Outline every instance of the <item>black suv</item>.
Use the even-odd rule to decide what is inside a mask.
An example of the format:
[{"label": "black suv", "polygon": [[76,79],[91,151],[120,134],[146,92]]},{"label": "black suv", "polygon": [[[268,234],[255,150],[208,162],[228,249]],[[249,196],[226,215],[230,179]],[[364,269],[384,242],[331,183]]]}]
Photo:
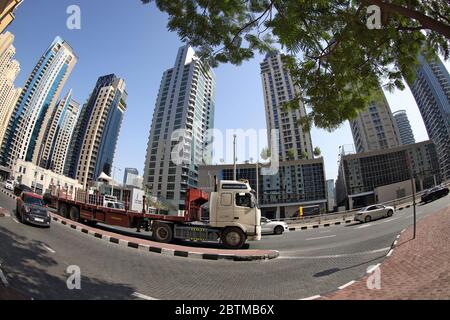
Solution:
[{"label": "black suv", "polygon": [[422,196],[421,199],[422,202],[426,203],[448,195],[449,193],[449,189],[445,187],[436,187],[426,191]]}]

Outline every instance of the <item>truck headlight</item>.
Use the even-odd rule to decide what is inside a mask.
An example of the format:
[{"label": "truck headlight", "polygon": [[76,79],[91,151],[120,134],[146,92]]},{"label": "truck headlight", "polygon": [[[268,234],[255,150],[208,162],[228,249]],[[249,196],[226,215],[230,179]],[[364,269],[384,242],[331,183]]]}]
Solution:
[{"label": "truck headlight", "polygon": [[25,209],[26,213],[30,213],[31,211],[32,210],[28,207],[25,207]]}]

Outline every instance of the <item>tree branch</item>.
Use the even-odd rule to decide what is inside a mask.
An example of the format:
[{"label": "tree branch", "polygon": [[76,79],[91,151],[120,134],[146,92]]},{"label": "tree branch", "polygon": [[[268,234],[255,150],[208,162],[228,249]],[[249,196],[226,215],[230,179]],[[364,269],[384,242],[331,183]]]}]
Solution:
[{"label": "tree branch", "polygon": [[450,39],[450,26],[444,23],[434,19],[422,13],[409,8],[406,8],[396,4],[383,2],[382,0],[362,0],[363,3],[379,6],[383,11],[387,12],[396,13],[409,18],[419,21],[424,28],[437,32],[449,39]]}]

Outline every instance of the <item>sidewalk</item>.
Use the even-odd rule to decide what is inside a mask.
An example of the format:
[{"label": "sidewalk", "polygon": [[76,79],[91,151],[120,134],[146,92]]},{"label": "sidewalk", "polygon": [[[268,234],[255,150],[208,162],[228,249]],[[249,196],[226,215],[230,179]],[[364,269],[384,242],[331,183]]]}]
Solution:
[{"label": "sidewalk", "polygon": [[413,233],[413,226],[409,227],[401,236],[391,256],[386,259],[381,265],[381,289],[367,289],[367,280],[373,273],[367,275],[362,279],[344,289],[323,297],[322,299],[343,300],[369,300],[384,299],[388,300],[433,299],[450,299],[450,206],[438,213],[426,217],[418,221],[416,239],[412,241]]}]

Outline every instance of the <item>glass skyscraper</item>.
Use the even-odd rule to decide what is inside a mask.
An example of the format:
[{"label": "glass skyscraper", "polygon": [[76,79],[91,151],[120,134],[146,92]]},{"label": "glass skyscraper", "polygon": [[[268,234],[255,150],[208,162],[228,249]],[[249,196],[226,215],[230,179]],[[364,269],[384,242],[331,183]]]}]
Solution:
[{"label": "glass skyscraper", "polygon": [[123,79],[119,78],[115,75],[111,74],[99,78],[96,85],[87,102],[84,106],[78,120],[72,137],[68,155],[66,161],[65,174],[78,180],[83,186],[88,186],[95,181],[102,172],[111,175],[112,163],[121,125],[126,108],[127,93],[125,89],[125,83]]},{"label": "glass skyscraper", "polygon": [[[188,187],[198,187],[198,165],[211,161],[212,153],[207,151],[208,129],[213,129],[215,102],[215,77],[213,71],[198,58],[191,46],[184,46],[179,49],[174,67],[165,71],[163,75],[155,108],[150,132],[144,169],[144,186],[155,196],[166,201],[170,206],[170,212],[173,213],[184,209],[184,201]],[[173,155],[174,150],[180,158],[180,163],[174,162]]]},{"label": "glass skyscraper", "polygon": [[419,56],[420,65],[417,70],[417,78],[410,87],[420,111],[429,137],[435,145],[439,161],[440,169],[445,179],[450,179],[450,75],[446,68],[437,56],[433,61],[427,61],[423,56]]},{"label": "glass skyscraper", "polygon": [[60,101],[55,109],[48,127],[45,134],[46,138],[41,145],[41,149],[39,155],[40,157],[37,163],[44,168],[49,169],[58,174],[63,174],[64,166],[70,141],[80,108],[80,104],[72,99],[72,90],[70,90],[66,97]]},{"label": "glass skyscraper", "polygon": [[43,140],[44,130],[47,126],[59,95],[77,60],[77,58],[69,44],[59,37],[57,37],[45,52],[36,65],[28,79],[23,89],[15,107],[7,127],[1,149],[0,158],[0,164],[7,165],[12,167],[16,159],[20,159],[28,161],[32,161],[35,150],[39,149],[40,145]]}]

